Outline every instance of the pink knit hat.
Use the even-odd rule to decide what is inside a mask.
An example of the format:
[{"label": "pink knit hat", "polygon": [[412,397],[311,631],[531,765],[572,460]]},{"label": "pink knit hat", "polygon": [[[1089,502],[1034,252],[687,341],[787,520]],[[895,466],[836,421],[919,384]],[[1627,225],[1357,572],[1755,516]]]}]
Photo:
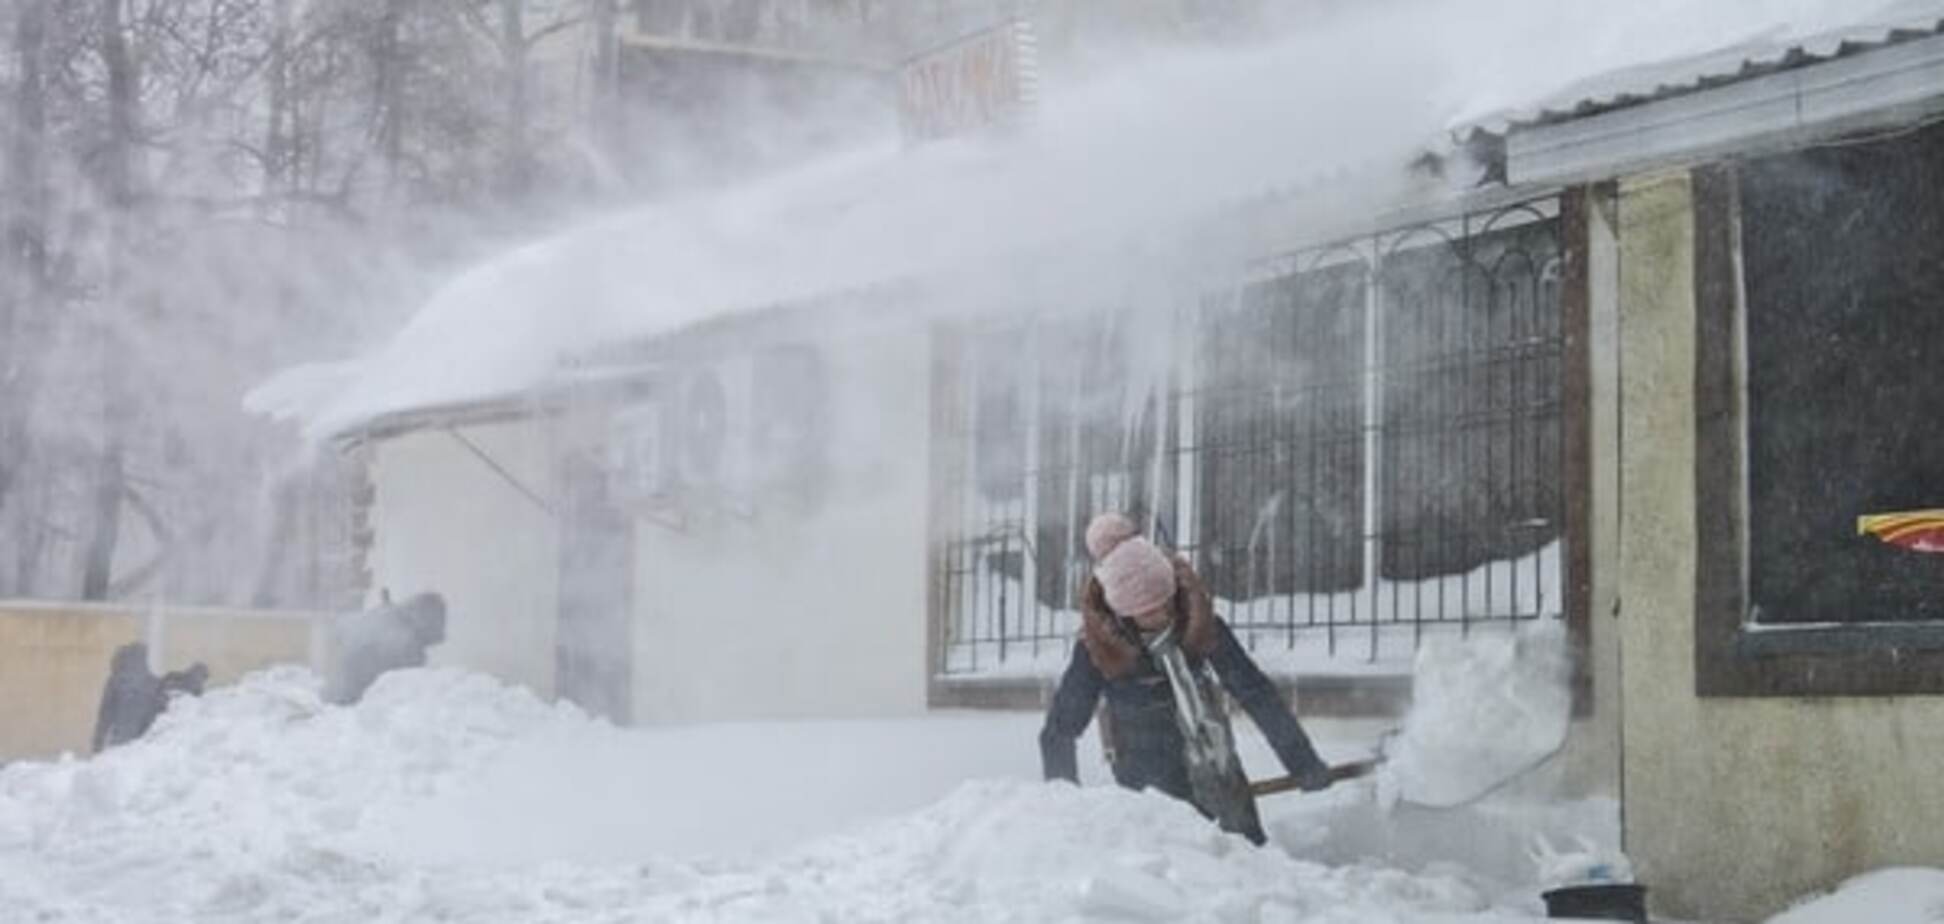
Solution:
[{"label": "pink knit hat", "polygon": [[1108,513],[1096,517],[1089,525],[1086,534],[1087,548],[1095,563],[1094,574],[1102,586],[1107,603],[1116,614],[1129,617],[1150,611],[1167,603],[1176,590],[1174,566],[1163,553],[1139,533],[1135,524],[1124,515]]}]

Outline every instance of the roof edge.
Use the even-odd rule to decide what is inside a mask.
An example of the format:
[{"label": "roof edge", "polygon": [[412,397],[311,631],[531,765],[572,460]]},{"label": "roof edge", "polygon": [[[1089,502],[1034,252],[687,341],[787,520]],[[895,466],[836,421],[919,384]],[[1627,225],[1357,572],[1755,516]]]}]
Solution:
[{"label": "roof edge", "polygon": [[1747,153],[1806,144],[1837,136],[1944,114],[1944,34],[1863,52],[1574,119],[1513,129],[1507,137],[1507,172],[1512,184],[1568,184],[1609,178],[1615,174],[1705,160],[1731,153]]}]

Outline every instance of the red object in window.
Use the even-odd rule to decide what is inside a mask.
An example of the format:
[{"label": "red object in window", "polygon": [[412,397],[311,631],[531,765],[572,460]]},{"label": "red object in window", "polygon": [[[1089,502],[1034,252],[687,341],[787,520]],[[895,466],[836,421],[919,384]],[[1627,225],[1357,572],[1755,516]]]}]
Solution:
[{"label": "red object in window", "polygon": [[1867,515],[1858,517],[1858,534],[1874,535],[1886,543],[1915,551],[1929,553],[1944,553],[1944,509],[1927,510]]}]

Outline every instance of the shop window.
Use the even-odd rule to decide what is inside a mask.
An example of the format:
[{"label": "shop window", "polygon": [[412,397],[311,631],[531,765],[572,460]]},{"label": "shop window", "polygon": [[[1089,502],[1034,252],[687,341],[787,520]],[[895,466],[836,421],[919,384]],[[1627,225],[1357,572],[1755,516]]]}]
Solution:
[{"label": "shop window", "polygon": [[1944,507],[1944,315],[1944,131],[1935,128],[1901,140],[1809,150],[1750,162],[1739,171],[1747,371],[1749,592],[1754,620],[1783,624],[1944,619],[1944,556],[1910,551],[1858,533],[1859,515]]},{"label": "shop window", "polygon": [[1702,695],[1876,695],[1944,692],[1944,556],[1892,545],[1859,530],[1860,516],[1944,507],[1944,437],[1933,421],[1944,402],[1944,363],[1937,362],[1936,345],[1944,341],[1944,128],[1933,126],[1891,136],[1849,140],[1700,170],[1695,176],[1697,523],[1697,691]]}]

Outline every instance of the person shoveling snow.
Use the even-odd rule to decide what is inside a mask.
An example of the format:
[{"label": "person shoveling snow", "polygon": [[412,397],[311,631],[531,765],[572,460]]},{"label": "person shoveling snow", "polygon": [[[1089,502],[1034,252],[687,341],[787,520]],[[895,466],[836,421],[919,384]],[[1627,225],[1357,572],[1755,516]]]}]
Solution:
[{"label": "person shoveling snow", "polygon": [[1267,841],[1219,697],[1223,688],[1250,714],[1293,779],[1305,790],[1324,789],[1334,778],[1293,714],[1223,621],[1214,614],[1210,596],[1192,566],[1179,557],[1171,558],[1141,535],[1131,519],[1105,513],[1090,523],[1085,540],[1096,567],[1082,594],[1083,626],[1039,736],[1045,777],[1078,782],[1075,746],[1103,694],[1107,702],[1103,739],[1111,741],[1110,761],[1116,782],[1129,789],[1155,789],[1191,804],[1226,829],[1259,844]]}]

